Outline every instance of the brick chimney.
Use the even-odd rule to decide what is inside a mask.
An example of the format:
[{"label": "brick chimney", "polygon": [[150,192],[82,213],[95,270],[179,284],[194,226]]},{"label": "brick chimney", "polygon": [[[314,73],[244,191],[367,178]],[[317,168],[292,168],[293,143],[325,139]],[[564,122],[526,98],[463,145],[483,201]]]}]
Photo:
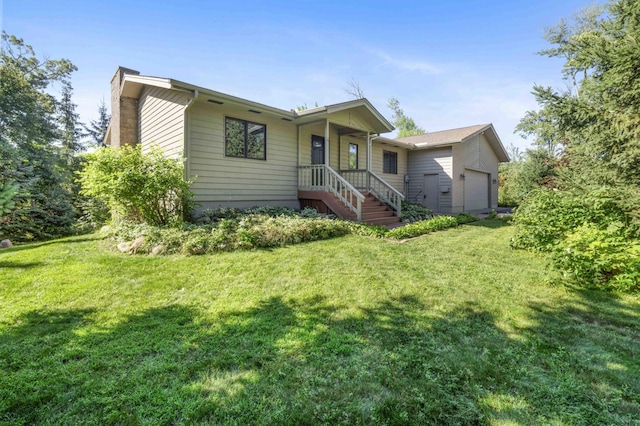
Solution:
[{"label": "brick chimney", "polygon": [[111,147],[118,149],[121,146],[129,145],[134,146],[138,141],[138,100],[134,98],[122,97],[120,95],[122,83],[126,74],[135,75],[140,75],[138,71],[122,67],[118,67],[111,81]]}]

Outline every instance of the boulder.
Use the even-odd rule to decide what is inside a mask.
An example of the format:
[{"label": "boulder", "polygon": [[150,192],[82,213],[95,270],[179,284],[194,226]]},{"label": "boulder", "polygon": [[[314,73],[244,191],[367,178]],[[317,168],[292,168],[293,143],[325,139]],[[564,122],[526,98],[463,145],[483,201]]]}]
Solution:
[{"label": "boulder", "polygon": [[101,233],[109,233],[107,232],[111,231],[111,226],[107,225],[105,225],[101,227],[99,231]]},{"label": "boulder", "polygon": [[129,251],[130,247],[128,243],[126,242],[122,242],[118,244],[117,247],[120,252],[125,253]]},{"label": "boulder", "polygon": [[11,241],[7,239],[3,239],[5,240],[0,241],[0,248],[9,248],[13,247],[13,245]]},{"label": "boulder", "polygon": [[138,249],[144,242],[144,237],[142,236],[140,236],[136,238],[132,244],[129,250],[130,254],[136,254],[136,253]]},{"label": "boulder", "polygon": [[151,254],[154,255],[160,255],[165,253],[166,251],[166,246],[162,245],[158,245],[154,247],[153,248]]}]

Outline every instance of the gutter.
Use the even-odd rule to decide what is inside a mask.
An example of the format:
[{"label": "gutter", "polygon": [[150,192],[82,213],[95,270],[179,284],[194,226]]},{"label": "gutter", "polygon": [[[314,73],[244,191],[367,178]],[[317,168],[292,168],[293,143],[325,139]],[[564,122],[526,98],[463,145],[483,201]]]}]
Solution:
[{"label": "gutter", "polygon": [[200,93],[198,89],[193,89],[193,96],[189,102],[188,102],[183,111],[184,116],[183,121],[184,128],[183,133],[183,147],[184,169],[184,176],[185,180],[189,178],[190,174],[190,156],[186,156],[189,152],[190,142],[190,124],[187,112],[192,106],[198,98]]}]

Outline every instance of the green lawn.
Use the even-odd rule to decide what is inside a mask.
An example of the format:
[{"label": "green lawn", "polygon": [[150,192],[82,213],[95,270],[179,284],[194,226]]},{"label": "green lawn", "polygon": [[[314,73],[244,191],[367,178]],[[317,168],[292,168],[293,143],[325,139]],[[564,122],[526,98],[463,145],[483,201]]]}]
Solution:
[{"label": "green lawn", "polygon": [[507,248],[512,228],[494,220],[440,232],[402,243],[352,236],[277,249],[188,257],[129,256],[107,251],[98,236],[73,238],[0,250],[0,422],[7,424],[194,424],[637,424],[640,417],[640,297],[586,291],[549,284],[545,259]]}]

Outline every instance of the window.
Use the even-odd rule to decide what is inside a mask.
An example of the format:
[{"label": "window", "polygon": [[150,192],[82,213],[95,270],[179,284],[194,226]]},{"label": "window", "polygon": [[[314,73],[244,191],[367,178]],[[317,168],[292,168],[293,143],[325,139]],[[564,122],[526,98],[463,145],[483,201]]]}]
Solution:
[{"label": "window", "polygon": [[348,165],[349,169],[358,169],[358,145],[356,144],[350,143],[349,146]]},{"label": "window", "polygon": [[236,157],[253,159],[266,160],[266,125],[238,119],[227,117],[225,119],[225,155],[231,157]]},{"label": "window", "polygon": [[397,152],[383,151],[383,172],[390,174],[397,174]]}]

